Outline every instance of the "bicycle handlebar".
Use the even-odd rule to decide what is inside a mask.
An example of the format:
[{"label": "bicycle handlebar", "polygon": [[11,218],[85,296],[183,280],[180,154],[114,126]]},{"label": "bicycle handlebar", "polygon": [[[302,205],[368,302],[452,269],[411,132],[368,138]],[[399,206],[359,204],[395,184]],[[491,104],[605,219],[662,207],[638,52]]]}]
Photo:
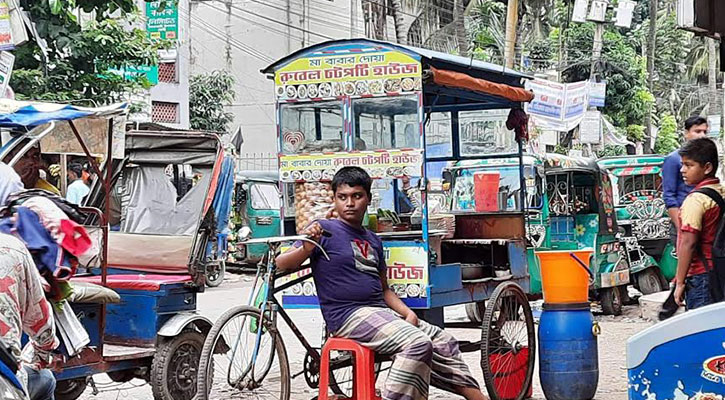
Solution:
[{"label": "bicycle handlebar", "polygon": [[[252,239],[248,239],[241,242],[243,244],[265,244],[270,247],[274,244],[279,244],[287,242],[294,242],[299,241],[311,243],[317,247],[320,250],[327,261],[331,261],[330,260],[329,256],[324,249],[320,244],[313,240],[307,235],[298,235],[294,236],[282,236],[262,238]],[[330,237],[333,235],[327,231],[323,231],[322,236],[326,237]]]}]

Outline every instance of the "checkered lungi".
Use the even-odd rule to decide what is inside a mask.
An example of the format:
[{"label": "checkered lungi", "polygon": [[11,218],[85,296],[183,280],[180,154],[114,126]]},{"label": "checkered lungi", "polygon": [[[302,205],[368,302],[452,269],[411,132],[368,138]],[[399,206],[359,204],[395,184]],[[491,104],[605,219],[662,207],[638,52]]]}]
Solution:
[{"label": "checkered lungi", "polygon": [[384,386],[383,400],[422,400],[428,398],[429,384],[451,392],[454,387],[479,387],[477,381],[473,378],[467,365],[463,362],[457,341],[448,333],[438,327],[422,321],[416,327],[402,319],[390,309],[377,307],[364,307],[355,311],[334,334],[334,336],[352,339],[380,354],[393,355],[393,363]]}]

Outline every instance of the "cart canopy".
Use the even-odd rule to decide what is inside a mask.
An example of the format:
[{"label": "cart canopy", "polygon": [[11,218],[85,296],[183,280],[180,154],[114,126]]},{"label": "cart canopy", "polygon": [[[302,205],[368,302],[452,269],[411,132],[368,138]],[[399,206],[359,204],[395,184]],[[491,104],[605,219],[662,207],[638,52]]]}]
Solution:
[{"label": "cart canopy", "polygon": [[31,128],[55,121],[66,121],[89,117],[110,117],[116,115],[124,114],[127,110],[127,103],[120,103],[102,107],[92,108],[83,107],[66,104],[20,101],[5,99],[0,99],[0,127],[5,128]]},{"label": "cart canopy", "polygon": [[335,55],[351,55],[368,52],[378,52],[393,51],[403,53],[419,62],[422,68],[424,104],[428,111],[499,109],[520,107],[521,103],[531,101],[534,93],[524,89],[523,81],[532,77],[502,66],[473,59],[415,47],[367,39],[347,39],[323,42],[297,51],[263,69],[262,73],[271,75],[280,69],[301,58],[311,58]]}]

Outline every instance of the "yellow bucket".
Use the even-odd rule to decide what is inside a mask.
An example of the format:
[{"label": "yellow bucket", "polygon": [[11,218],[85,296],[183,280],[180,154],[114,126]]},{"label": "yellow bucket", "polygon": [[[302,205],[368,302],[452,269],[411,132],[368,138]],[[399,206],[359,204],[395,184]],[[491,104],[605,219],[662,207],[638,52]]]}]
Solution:
[{"label": "yellow bucket", "polygon": [[593,248],[575,250],[536,251],[540,261],[542,285],[544,302],[548,304],[561,304],[584,303],[588,302],[588,292],[590,283],[594,279],[589,266],[590,257],[593,253]]}]

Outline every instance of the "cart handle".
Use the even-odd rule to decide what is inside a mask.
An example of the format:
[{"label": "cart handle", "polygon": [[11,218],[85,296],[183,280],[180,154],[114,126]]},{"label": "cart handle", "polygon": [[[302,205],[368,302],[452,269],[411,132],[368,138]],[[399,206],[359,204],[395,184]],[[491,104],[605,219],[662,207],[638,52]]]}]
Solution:
[{"label": "cart handle", "polygon": [[570,252],[569,255],[586,271],[589,276],[589,280],[590,284],[594,282],[594,277],[592,272],[589,267],[587,267],[585,263],[576,255],[572,252]]}]

